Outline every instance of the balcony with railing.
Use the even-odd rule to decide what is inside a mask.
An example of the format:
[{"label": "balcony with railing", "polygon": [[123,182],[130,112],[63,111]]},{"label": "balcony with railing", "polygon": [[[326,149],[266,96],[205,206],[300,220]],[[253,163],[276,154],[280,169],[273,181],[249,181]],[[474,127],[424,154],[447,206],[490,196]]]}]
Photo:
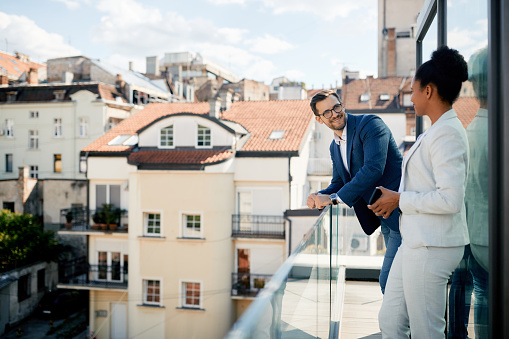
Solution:
[{"label": "balcony with railing", "polygon": [[91,231],[104,232],[121,232],[126,233],[128,230],[128,214],[126,210],[122,210],[111,205],[107,204],[102,207],[95,210],[89,210],[85,207],[75,207],[63,209],[60,210],[60,231],[68,231],[87,232]]},{"label": "balcony with railing", "polygon": [[330,158],[310,158],[308,162],[308,175],[327,176],[331,176],[332,174],[332,162]]},{"label": "balcony with railing", "polygon": [[87,287],[93,289],[127,289],[128,285],[128,272],[127,265],[123,266],[119,264],[105,265],[106,264],[90,265],[87,261],[85,257],[81,257],[74,260],[59,262],[59,281],[58,286],[59,288],[66,287]]},{"label": "balcony with railing", "polygon": [[[362,280],[369,290],[359,292],[365,309],[369,311],[360,319],[351,320],[359,331],[353,337],[368,337],[379,332],[377,327],[376,316],[382,297],[375,272],[380,269],[383,258],[383,254],[377,234],[369,236],[363,234],[353,211],[344,205],[326,207],[316,222],[289,257],[271,278],[265,281],[263,289],[258,290],[255,298],[227,335],[226,339],[283,338],[339,338],[340,322],[349,316],[342,314],[344,306],[346,279]],[[241,285],[238,280],[245,282],[246,295],[251,289],[255,279],[243,279],[240,273],[232,279],[237,291]],[[341,331],[349,325],[341,323]],[[359,312],[358,308],[344,312]],[[363,275],[360,271],[372,273]]]},{"label": "balcony with railing", "polygon": [[231,293],[232,297],[255,297],[263,289],[273,275],[263,274],[241,273],[232,273],[232,289]]},{"label": "balcony with railing", "polygon": [[277,239],[285,239],[285,224],[283,216],[258,215],[242,214],[234,214],[232,217],[232,237],[266,238]]}]

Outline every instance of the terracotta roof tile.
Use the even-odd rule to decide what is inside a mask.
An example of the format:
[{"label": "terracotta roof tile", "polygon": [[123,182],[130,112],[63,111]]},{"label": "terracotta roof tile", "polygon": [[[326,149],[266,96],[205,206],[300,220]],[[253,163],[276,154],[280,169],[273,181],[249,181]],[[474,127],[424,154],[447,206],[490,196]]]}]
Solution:
[{"label": "terracotta roof tile", "polygon": [[[398,101],[399,90],[406,78],[402,77],[389,77],[385,78],[375,78],[359,79],[353,80],[344,85],[342,89],[342,98],[346,109],[384,109],[399,108]],[[369,101],[365,102],[360,101],[361,94],[370,93]],[[389,94],[389,100],[384,101],[379,99],[381,94]]]},{"label": "terracotta roof tile", "polygon": [[4,52],[0,52],[0,66],[3,68],[0,68],[0,73],[5,72],[13,78],[18,78],[25,72],[31,69],[47,68],[42,64],[31,61],[26,62],[22,61],[15,56]]},{"label": "terracotta roof tile", "polygon": [[175,150],[159,150],[155,151],[140,151],[131,153],[128,157],[128,163],[159,164],[210,164],[219,162],[227,159],[234,154],[232,151],[226,150],[189,150],[185,151]]},{"label": "terracotta roof tile", "polygon": [[479,102],[476,98],[472,97],[460,97],[454,102],[453,107],[457,114],[459,119],[462,123],[462,125],[466,128],[474,118],[480,106]]},{"label": "terracotta roof tile", "polygon": [[[237,122],[249,131],[251,135],[240,151],[298,151],[308,128],[313,119],[313,115],[309,105],[309,100],[284,100],[282,101],[245,101],[233,103],[230,110],[223,112],[223,119]],[[135,135],[140,130],[157,119],[167,115],[181,113],[191,113],[209,115],[209,103],[155,103],[147,106],[142,110],[122,122],[113,129],[86,147],[81,151],[98,152],[118,152],[129,151],[133,146],[107,146],[108,142],[118,135]],[[273,130],[284,130],[283,139],[268,139]]]}]

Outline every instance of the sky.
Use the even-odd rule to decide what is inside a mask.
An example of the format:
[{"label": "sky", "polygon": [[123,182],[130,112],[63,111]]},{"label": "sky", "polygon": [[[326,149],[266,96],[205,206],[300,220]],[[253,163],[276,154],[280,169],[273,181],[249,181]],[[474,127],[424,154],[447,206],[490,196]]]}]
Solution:
[{"label": "sky", "polygon": [[146,56],[157,56],[161,58],[167,53],[191,51],[199,53],[233,70],[239,77],[260,81],[269,85],[274,78],[284,76],[293,81],[304,82],[307,89],[327,88],[341,84],[341,70],[344,66],[353,71],[360,71],[362,77],[368,75],[377,76],[377,0],[145,0],[18,0],[14,1],[2,1],[0,8],[0,50],[12,53],[16,51],[29,55],[33,60],[43,62],[51,58],[79,55],[106,61],[127,69],[131,60],[136,71],[145,72]]}]

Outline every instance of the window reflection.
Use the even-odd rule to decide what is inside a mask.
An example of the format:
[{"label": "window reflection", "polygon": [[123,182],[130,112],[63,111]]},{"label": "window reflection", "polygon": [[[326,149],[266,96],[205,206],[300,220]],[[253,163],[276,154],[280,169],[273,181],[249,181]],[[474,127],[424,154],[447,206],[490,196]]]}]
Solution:
[{"label": "window reflection", "polygon": [[[458,49],[468,63],[469,79],[463,85],[458,100],[452,105],[466,129],[469,145],[469,164],[465,195],[466,216],[470,240],[470,245],[466,245],[463,260],[454,272],[449,297],[450,307],[448,337],[470,337],[481,338],[488,338],[488,267],[489,225],[488,206],[488,117],[487,102],[488,98],[487,83],[487,49],[488,33],[487,0],[469,0],[466,7],[457,0],[448,0],[447,39],[449,47]],[[468,319],[472,300],[474,304],[474,319]],[[469,323],[475,325],[469,327]]]}]

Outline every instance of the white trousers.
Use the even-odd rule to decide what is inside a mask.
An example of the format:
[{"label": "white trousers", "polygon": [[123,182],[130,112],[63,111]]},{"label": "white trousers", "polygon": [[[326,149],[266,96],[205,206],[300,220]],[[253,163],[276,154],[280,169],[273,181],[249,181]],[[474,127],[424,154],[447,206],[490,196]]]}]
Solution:
[{"label": "white trousers", "polygon": [[436,339],[445,337],[445,317],[448,279],[462,258],[465,246],[453,247],[426,247],[412,248],[406,247],[404,240],[396,255],[390,271],[382,304],[379,314],[379,324],[383,339],[393,339],[408,338],[411,332],[411,339]]}]

